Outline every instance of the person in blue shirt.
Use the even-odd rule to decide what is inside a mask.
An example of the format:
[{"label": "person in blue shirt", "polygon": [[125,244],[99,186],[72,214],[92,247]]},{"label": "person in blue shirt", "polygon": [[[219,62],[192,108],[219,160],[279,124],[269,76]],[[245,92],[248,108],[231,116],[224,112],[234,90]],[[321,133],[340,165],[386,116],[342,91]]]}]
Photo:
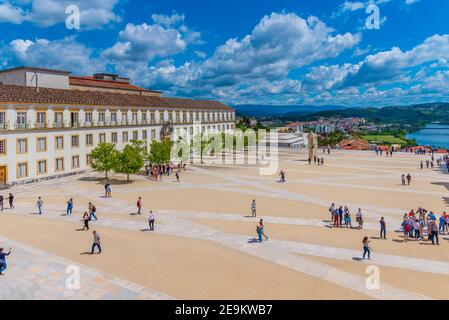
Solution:
[{"label": "person in blue shirt", "polygon": [[6,256],[9,256],[11,253],[11,248],[10,248],[8,253],[6,253],[4,252],[4,248],[0,248],[0,275],[3,275],[3,273],[6,269],[7,267]]},{"label": "person in blue shirt", "polygon": [[443,235],[445,231],[445,226],[446,220],[444,215],[442,214],[439,219],[439,230]]}]

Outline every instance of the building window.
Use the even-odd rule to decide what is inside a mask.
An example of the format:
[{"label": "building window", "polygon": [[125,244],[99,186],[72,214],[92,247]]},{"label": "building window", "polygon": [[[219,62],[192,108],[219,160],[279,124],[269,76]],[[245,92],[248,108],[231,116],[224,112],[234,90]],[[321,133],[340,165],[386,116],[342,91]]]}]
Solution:
[{"label": "building window", "polygon": [[141,114],[142,123],[146,123],[147,121],[147,115],[145,112]]},{"label": "building window", "polygon": [[106,134],[104,133],[100,133],[99,136],[99,143],[105,143],[106,141]]},{"label": "building window", "polygon": [[85,114],[85,122],[90,124],[91,122],[92,124],[92,118],[93,120],[92,115],[92,113],[90,112],[86,113]]},{"label": "building window", "polygon": [[6,140],[0,140],[0,155],[6,155]]},{"label": "building window", "polygon": [[153,122],[155,121],[155,114],[156,113],[152,112],[150,114],[150,121]]},{"label": "building window", "polygon": [[86,163],[87,165],[91,165],[92,163],[92,156],[91,154],[87,154],[86,157]]},{"label": "building window", "polygon": [[133,131],[133,140],[138,140],[138,131]]},{"label": "building window", "polygon": [[63,125],[63,113],[61,112],[55,112],[54,117],[54,126],[57,128],[61,128]]},{"label": "building window", "polygon": [[110,114],[111,122],[116,123],[117,121],[117,113],[112,113]]},{"label": "building window", "polygon": [[102,123],[106,122],[105,121],[105,114],[106,113],[102,112],[98,114],[99,118],[99,122]]},{"label": "building window", "polygon": [[113,143],[117,143],[118,141],[117,132],[112,132],[111,135],[111,142]]},{"label": "building window", "polygon": [[77,154],[76,156],[72,156],[72,169],[75,168],[79,168],[80,166],[79,156]]},{"label": "building window", "polygon": [[156,131],[157,130],[153,129],[151,131],[151,139],[152,141],[156,140]]},{"label": "building window", "polygon": [[127,143],[128,141],[128,132],[123,132],[122,137],[123,143]]},{"label": "building window", "polygon": [[47,161],[45,160],[41,160],[37,162],[37,173],[40,174],[46,174],[47,172]]},{"label": "building window", "polygon": [[0,129],[5,129],[6,127],[6,116],[5,112],[0,112]]},{"label": "building window", "polygon": [[73,128],[77,128],[79,125],[79,113],[77,112],[71,112],[71,127]]},{"label": "building window", "polygon": [[76,148],[79,147],[79,136],[77,135],[72,135],[71,138],[71,146],[72,148]]},{"label": "building window", "polygon": [[64,158],[57,158],[55,161],[55,171],[60,172],[58,171],[63,171],[64,169]]},{"label": "building window", "polygon": [[17,153],[27,153],[27,139],[18,139],[17,142]]},{"label": "building window", "polygon": [[19,178],[23,178],[28,176],[28,163],[18,163],[17,168],[17,177]]},{"label": "building window", "polygon": [[142,133],[142,138],[143,140],[147,140],[148,138],[147,130],[143,130]]},{"label": "building window", "polygon": [[26,112],[17,112],[17,127],[18,129],[22,129],[26,128],[27,120],[27,116]]},{"label": "building window", "polygon": [[92,146],[93,144],[93,134],[86,134],[86,146]]},{"label": "building window", "polygon": [[37,138],[37,141],[36,148],[38,152],[42,152],[47,151],[47,138],[45,137],[39,137],[41,138]]},{"label": "building window", "polygon": [[39,128],[43,128],[45,127],[46,119],[46,113],[44,112],[37,112],[36,115],[36,126]]},{"label": "building window", "polygon": [[64,141],[63,136],[56,136],[55,139],[55,146],[56,150],[60,150],[64,148],[64,143],[63,143]]}]

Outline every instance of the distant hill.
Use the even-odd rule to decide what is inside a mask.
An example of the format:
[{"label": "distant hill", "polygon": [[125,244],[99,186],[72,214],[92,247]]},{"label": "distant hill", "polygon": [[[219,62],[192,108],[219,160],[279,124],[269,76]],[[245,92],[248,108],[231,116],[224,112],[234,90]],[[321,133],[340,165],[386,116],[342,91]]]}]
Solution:
[{"label": "distant hill", "polygon": [[290,115],[305,115],[318,112],[325,111],[330,111],[347,109],[343,106],[333,105],[322,106],[304,105],[237,105],[233,106],[236,110],[238,116],[257,117],[289,116]]},{"label": "distant hill", "polygon": [[376,123],[392,123],[400,125],[402,124],[414,127],[420,127],[430,123],[449,123],[449,103],[443,102],[439,102],[435,103],[419,104],[404,106],[391,106],[379,108],[349,108],[341,110],[330,110],[304,115],[286,115],[281,119],[288,121],[306,121],[315,120],[321,117],[329,118],[334,117],[362,117]]}]

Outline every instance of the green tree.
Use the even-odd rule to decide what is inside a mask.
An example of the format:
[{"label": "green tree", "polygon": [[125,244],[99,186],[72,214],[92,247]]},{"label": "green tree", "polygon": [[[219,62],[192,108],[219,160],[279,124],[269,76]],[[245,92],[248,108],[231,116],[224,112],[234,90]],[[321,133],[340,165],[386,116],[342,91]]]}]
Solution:
[{"label": "green tree", "polygon": [[108,179],[108,172],[114,169],[115,164],[117,157],[117,151],[114,144],[108,143],[101,143],[91,152],[92,160],[91,168],[99,172],[105,172],[105,178]]},{"label": "green tree", "polygon": [[171,151],[171,142],[169,141],[155,141],[151,144],[150,148],[150,152],[148,156],[148,161],[153,164],[161,164],[170,161]]},{"label": "green tree", "polygon": [[134,174],[139,172],[144,165],[144,157],[141,149],[135,145],[131,144],[130,145],[126,145],[122,151],[117,153],[117,155],[114,167],[115,172],[122,173],[127,175],[127,182],[130,182],[130,174]]}]

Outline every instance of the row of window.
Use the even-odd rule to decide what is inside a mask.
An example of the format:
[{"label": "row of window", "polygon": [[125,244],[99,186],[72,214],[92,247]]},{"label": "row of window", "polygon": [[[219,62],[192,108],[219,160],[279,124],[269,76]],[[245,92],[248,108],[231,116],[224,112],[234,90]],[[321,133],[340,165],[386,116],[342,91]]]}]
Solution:
[{"label": "row of window", "polygon": [[[22,125],[25,126],[27,122],[27,112],[23,111],[18,111],[16,114],[16,121],[19,127]],[[214,121],[221,120],[232,120],[232,115],[228,112],[222,116],[218,116],[214,113],[208,118]],[[36,114],[36,123],[43,125],[46,123],[46,112],[37,111]],[[141,121],[145,122],[148,120],[154,122],[156,118],[154,112],[149,113],[149,119],[147,119],[147,115],[144,111],[141,115]],[[63,123],[64,116],[63,112],[54,112],[54,123]],[[70,123],[79,123],[79,112],[70,112]],[[84,121],[87,123],[93,123],[93,112],[84,112]],[[106,122],[106,112],[98,112],[98,122],[102,123]],[[205,121],[206,117],[205,113],[195,113],[195,121]],[[117,122],[117,112],[110,112],[109,121],[113,122]],[[5,112],[0,112],[0,124],[4,124],[6,121],[6,116]],[[138,113],[132,113],[132,122],[138,122]],[[174,118],[172,112],[168,112],[168,120],[173,122]],[[181,112],[176,112],[175,117],[176,121],[180,121]],[[187,120],[187,111],[183,113],[183,118]],[[188,114],[191,120],[193,118],[192,114]]]},{"label": "row of window", "polygon": [[[28,162],[21,162],[17,164],[17,178],[25,178],[29,176],[29,171]],[[39,160],[36,162],[37,174],[39,175],[43,175],[48,173],[48,166],[46,158],[45,160]],[[65,170],[64,163],[64,158],[60,157],[55,159],[55,172],[61,172]],[[80,168],[80,159],[79,155],[75,155],[71,157],[71,168],[76,169]],[[86,164],[89,165],[92,163],[92,158],[89,153],[86,157]]]},{"label": "row of window", "polygon": [[[16,140],[17,146],[17,154],[28,153],[28,138],[20,138]],[[47,137],[38,137],[36,141],[36,152],[43,152],[47,151]],[[64,136],[55,136],[55,149],[58,150],[64,149]],[[76,148],[80,146],[80,135],[71,135],[71,147]],[[86,134],[85,137],[86,146],[93,146],[94,142],[94,138],[93,134]],[[0,140],[0,154],[6,154],[6,140]],[[118,132],[111,132],[111,143],[118,143]],[[129,133],[125,130],[122,134],[122,139],[123,143],[129,142]],[[106,133],[98,133],[99,143],[103,143],[106,142]],[[132,140],[139,140],[138,131],[132,131]],[[142,130],[142,140],[148,140],[148,134],[147,130]],[[151,139],[154,140],[156,139],[156,130],[152,129],[151,132]]]}]

